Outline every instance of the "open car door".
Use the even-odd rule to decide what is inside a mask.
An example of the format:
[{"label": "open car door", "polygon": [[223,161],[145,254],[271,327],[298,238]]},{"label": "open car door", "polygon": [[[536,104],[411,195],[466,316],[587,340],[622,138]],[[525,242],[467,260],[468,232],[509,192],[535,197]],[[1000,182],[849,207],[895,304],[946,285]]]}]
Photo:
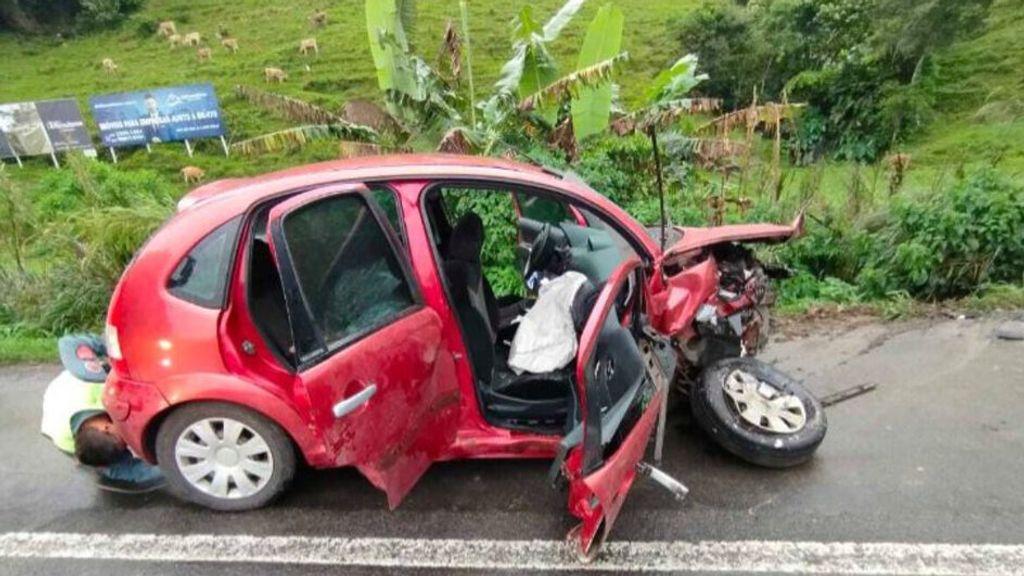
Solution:
[{"label": "open car door", "polygon": [[306,394],[313,426],[336,465],[354,465],[376,486],[387,493],[389,505],[395,508],[429,466],[455,438],[459,400],[454,358],[442,339],[442,323],[437,313],[422,302],[406,256],[391,227],[364,185],[333,185],[296,195],[272,208],[268,216],[268,242],[280,272],[292,337],[296,395]]},{"label": "open car door", "polygon": [[556,461],[569,481],[569,511],[581,521],[569,534],[570,544],[576,546],[581,557],[587,560],[595,556],[617,517],[637,473],[650,438],[658,423],[666,397],[673,356],[665,341],[644,326],[640,261],[634,257],[621,264],[610,276],[598,297],[580,338],[575,377],[579,406],[579,425],[563,439],[562,450],[563,462]]}]

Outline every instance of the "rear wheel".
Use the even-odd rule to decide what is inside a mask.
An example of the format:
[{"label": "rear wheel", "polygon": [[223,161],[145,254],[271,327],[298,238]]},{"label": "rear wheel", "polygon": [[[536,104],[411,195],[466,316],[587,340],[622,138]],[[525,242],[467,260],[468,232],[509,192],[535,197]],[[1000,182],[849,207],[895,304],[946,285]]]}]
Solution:
[{"label": "rear wheel", "polygon": [[699,425],[722,447],[746,461],[766,467],[781,468],[797,465],[809,460],[824,438],[827,428],[826,418],[819,401],[794,379],[769,365],[750,357],[722,359],[706,368],[693,386],[690,396],[692,412]]},{"label": "rear wheel", "polygon": [[238,406],[224,403],[205,403],[185,406],[171,413],[158,430],[156,445],[157,458],[172,492],[180,498],[212,509],[224,511],[242,511],[262,507],[281,494],[287,487],[294,475],[296,463],[294,450],[289,438],[278,426],[261,415]]}]

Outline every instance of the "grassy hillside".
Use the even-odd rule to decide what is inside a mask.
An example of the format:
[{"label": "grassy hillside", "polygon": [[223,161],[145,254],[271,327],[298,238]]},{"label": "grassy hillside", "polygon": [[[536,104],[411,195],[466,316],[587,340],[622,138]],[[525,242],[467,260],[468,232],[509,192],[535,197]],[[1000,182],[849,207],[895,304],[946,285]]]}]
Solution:
[{"label": "grassy hillside", "polygon": [[[237,83],[263,87],[263,67],[283,67],[290,75],[288,82],[268,88],[334,109],[353,98],[379,99],[363,14],[363,0],[271,2],[256,0],[147,0],[143,9],[114,30],[74,38],[22,37],[0,32],[0,102],[76,97],[87,120],[89,95],[195,82],[213,82],[220,96],[232,142],[290,126],[288,122],[237,99],[231,90]],[[989,21],[975,38],[955,44],[936,55],[940,78],[934,118],[926,130],[900,149],[913,157],[899,199],[922,203],[917,196],[949,187],[958,176],[981,166],[994,165],[1013,182],[1024,180],[1024,0],[994,0]],[[797,208],[810,206],[811,216],[836,223],[834,239],[817,223],[796,258],[802,262],[841,263],[876,231],[875,217],[889,212],[888,167],[884,162],[869,167],[827,160],[811,167],[786,167],[781,204],[754,190],[766,190],[771,142],[756,145],[762,158],[752,163],[748,179],[734,178],[724,186],[719,175],[697,170],[688,175],[684,191],[674,181],[669,201],[676,221],[701,222],[705,216],[707,194],[754,195],[755,209],[747,214],[731,213],[728,218],[789,218]],[[64,288],[45,288],[53,282],[56,259],[69,271],[69,250],[45,239],[67,226],[69,216],[47,214],[54,196],[63,193],[79,176],[72,170],[55,173],[47,158],[31,158],[22,169],[6,169],[27,200],[26,220],[38,220],[26,245],[28,275],[11,294],[30,304],[6,313],[0,298],[0,361],[40,357],[49,340],[26,341],[26,335],[44,337],[61,332],[50,323],[35,322],[24,310],[46,309],[46,301]],[[190,163],[204,168],[209,179],[260,173],[283,167],[337,157],[337,143],[323,139],[296,150],[251,157],[224,157],[218,141],[199,141],[195,158],[188,157],[181,143],[118,151],[120,171],[91,165],[107,175],[121,173],[134,190],[169,190],[170,197],[186,191],[178,171]],[[613,0],[626,15],[624,46],[632,58],[616,71],[626,104],[638,102],[654,73],[687,51],[675,37],[673,22],[698,6],[702,0]],[[529,3],[538,21],[547,19],[565,0],[469,0],[477,96],[488,94],[511,50],[511,17]],[[650,161],[645,139],[637,137],[610,155],[598,159],[606,142],[591,147],[599,152],[577,167],[592,179],[605,177],[603,190],[647,222],[658,217],[646,168],[634,168]],[[430,61],[436,57],[446,21],[458,19],[458,1],[420,1],[417,25],[410,35],[417,53]],[[861,301],[857,275],[839,266],[812,269],[817,277],[808,290],[795,290],[796,298]],[[552,48],[564,71],[575,66],[580,39],[602,0],[590,0]],[[198,31],[213,50],[213,62],[199,63],[194,48],[172,48],[153,32],[158,21],[174,19],[181,34]],[[241,44],[237,55],[223,49],[214,35],[222,25]],[[320,57],[299,55],[299,40],[315,35],[321,50]],[[326,6],[330,21],[324,29],[312,29],[308,19],[315,9]],[[121,67],[117,75],[103,73],[99,63],[109,56]],[[0,248],[0,272],[13,267],[6,245]],[[118,257],[129,257],[133,246],[117,246]],[[1013,288],[1016,303],[1024,300],[1024,289]],[[66,311],[82,314],[72,297]],[[76,296],[73,283],[63,295]],[[82,299],[104,300],[86,293]]]},{"label": "grassy hillside", "polygon": [[958,44],[938,55],[941,91],[938,106],[940,116],[914,144],[913,151],[921,162],[931,165],[955,164],[973,159],[997,160],[1000,166],[1024,178],[1024,0],[998,0],[994,3],[984,34]]},{"label": "grassy hillside", "polygon": [[[0,33],[0,52],[8,56],[0,70],[0,102],[62,97],[77,97],[88,122],[88,95],[210,80],[219,92],[231,140],[239,140],[287,126],[284,121],[237,100],[230,91],[237,84],[263,85],[263,67],[280,67],[291,75],[286,83],[271,88],[334,109],[353,98],[376,98],[376,79],[369,51],[362,0],[346,0],[328,4],[329,24],[323,29],[312,29],[308,19],[324,2],[313,0],[289,2],[190,0],[151,0],[117,30],[60,41],[52,37],[28,38]],[[620,77],[623,98],[630,100],[641,95],[647,79],[681,53],[671,40],[668,23],[696,4],[699,0],[617,0],[627,17],[624,47],[633,56]],[[511,19],[524,6],[531,3],[538,18],[548,18],[562,3],[558,0],[470,1],[470,24],[477,90],[486,93],[510,53]],[[203,167],[211,178],[258,172],[302,162],[335,157],[336,147],[322,141],[296,154],[269,155],[256,162],[217,157],[218,143],[200,142],[201,157],[189,160],[180,144],[155,147],[153,155],[127,150],[118,153],[126,167],[152,167],[174,178],[179,167],[192,163]],[[442,33],[449,18],[458,21],[458,2],[418,2],[417,26],[411,35],[416,51],[431,60],[438,53]],[[198,30],[213,49],[212,63],[198,63],[194,48],[170,49],[166,41],[148,32],[162,19],[174,19],[181,34]],[[565,70],[575,66],[576,52],[587,24],[602,2],[594,1],[585,6],[555,44],[554,52]],[[221,25],[240,42],[240,51],[235,56],[222,49],[214,35]],[[300,39],[316,36],[321,52],[319,57],[304,57],[297,51]],[[32,182],[46,166],[46,159],[36,159],[15,177]],[[121,69],[117,75],[106,74],[99,68],[102,59],[112,57]]]},{"label": "grassy hillside", "polygon": [[[284,121],[237,100],[230,92],[235,84],[261,85],[264,66],[282,67],[291,75],[287,83],[271,88],[333,109],[352,98],[376,98],[377,92],[360,0],[337,1],[328,6],[329,25],[316,31],[309,25],[308,16],[325,3],[311,0],[282,3],[243,0],[227,3],[210,0],[151,0],[117,30],[61,41],[54,38],[27,38],[0,33],[0,51],[8,57],[0,70],[0,102],[74,96],[86,112],[88,95],[199,81],[211,81],[219,90],[232,140],[239,140],[286,126]],[[964,162],[989,162],[994,159],[1015,171],[1024,170],[1024,43],[1024,0],[996,0],[985,32],[977,38],[953,46],[939,55],[942,83],[938,119],[908,147],[915,159],[909,182],[932,180],[933,170]],[[649,77],[684,51],[674,38],[670,23],[698,5],[700,0],[616,0],[626,15],[625,49],[633,56],[618,76],[625,102],[638,100]],[[469,2],[476,82],[481,93],[491,86],[510,51],[510,18],[529,3],[540,18],[548,17],[562,3],[558,0],[496,2],[477,0]],[[214,142],[200,143],[201,159],[188,161],[179,145],[161,146],[151,155],[123,151],[127,166],[153,167],[169,175],[188,162],[204,166],[211,177],[250,173],[299,162],[334,157],[335,147],[322,142],[294,155],[271,155],[256,163],[216,158]],[[436,54],[445,22],[458,18],[458,2],[418,2],[418,25],[411,35],[417,52],[429,58]],[[214,49],[213,62],[198,63],[193,48],[170,49],[165,41],[150,33],[155,22],[173,18],[182,34],[197,30]],[[575,65],[575,50],[590,18],[602,2],[589,2],[554,46],[563,69]],[[222,25],[239,41],[242,50],[234,56],[221,48],[214,34]],[[297,52],[298,40],[315,35],[322,51],[319,57],[304,57]],[[117,75],[102,73],[99,63],[108,56],[121,66]],[[38,158],[18,179],[33,180],[46,161]]]}]

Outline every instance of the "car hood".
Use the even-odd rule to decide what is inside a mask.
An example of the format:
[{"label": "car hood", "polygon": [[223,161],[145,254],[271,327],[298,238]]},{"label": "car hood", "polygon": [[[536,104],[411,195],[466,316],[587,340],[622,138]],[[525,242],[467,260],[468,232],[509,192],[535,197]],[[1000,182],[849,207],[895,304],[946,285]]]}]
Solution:
[{"label": "car hood", "polygon": [[669,234],[670,238],[675,237],[680,238],[665,250],[664,257],[666,258],[723,242],[778,242],[799,236],[803,233],[804,223],[804,215],[801,211],[790,225],[758,223],[752,224],[729,225],[710,227],[690,227],[674,226],[675,234]]}]

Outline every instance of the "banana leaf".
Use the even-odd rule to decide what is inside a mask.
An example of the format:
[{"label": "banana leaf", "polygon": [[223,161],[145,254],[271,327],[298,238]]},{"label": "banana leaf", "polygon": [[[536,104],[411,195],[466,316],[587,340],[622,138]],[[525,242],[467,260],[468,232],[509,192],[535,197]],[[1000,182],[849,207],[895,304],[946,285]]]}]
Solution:
[{"label": "banana leaf", "polygon": [[[612,5],[608,4],[601,7],[589,27],[579,54],[577,69],[583,69],[613,57],[620,52],[624,19],[622,11]],[[600,85],[581,89],[573,99],[571,105],[573,132],[577,140],[581,140],[591,135],[604,131],[608,124],[612,106],[612,86],[609,81]]]}]

